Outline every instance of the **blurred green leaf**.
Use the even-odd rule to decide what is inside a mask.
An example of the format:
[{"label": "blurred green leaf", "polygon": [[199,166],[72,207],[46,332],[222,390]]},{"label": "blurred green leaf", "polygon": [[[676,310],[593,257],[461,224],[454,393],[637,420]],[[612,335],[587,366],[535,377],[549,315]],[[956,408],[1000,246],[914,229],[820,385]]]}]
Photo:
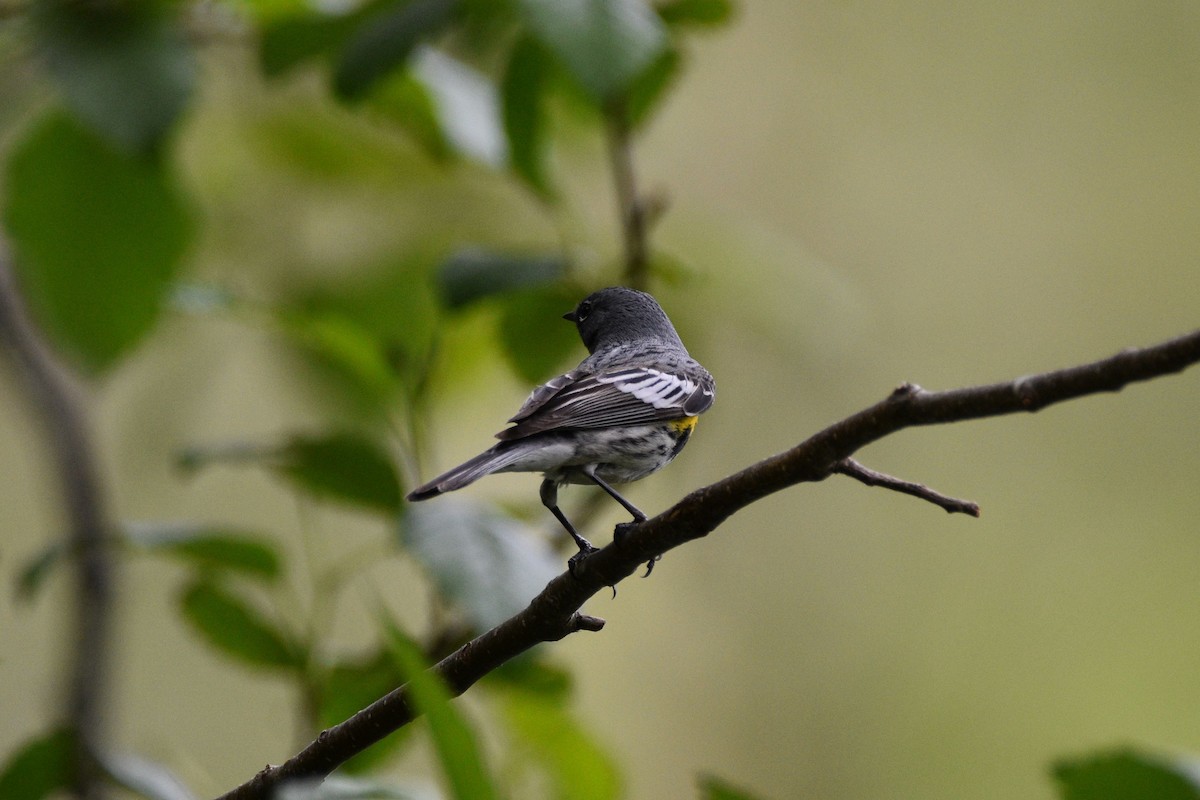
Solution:
[{"label": "blurred green leaf", "polygon": [[551,193],[545,165],[546,133],[545,94],[547,87],[547,71],[551,66],[548,52],[532,37],[523,37],[514,46],[508,60],[502,85],[503,119],[512,166],[516,173],[542,196]]},{"label": "blurred green leaf", "polygon": [[616,765],[610,756],[601,749],[559,702],[540,694],[513,691],[503,694],[503,710],[508,729],[521,746],[546,773],[553,786],[553,796],[559,800],[610,800],[622,796],[622,782]]},{"label": "blurred green leaf", "polygon": [[526,693],[544,696],[547,700],[560,703],[566,700],[572,688],[573,680],[571,673],[565,669],[550,663],[535,650],[506,662],[487,676],[488,683],[507,689],[515,689]]},{"label": "blurred green leaf", "polygon": [[382,342],[350,317],[331,311],[291,311],[280,314],[279,321],[283,332],[308,355],[316,359],[320,366],[333,370],[342,387],[346,389],[368,408],[387,408],[393,403],[399,385],[398,376],[389,362]]},{"label": "blurred green leaf", "polygon": [[562,277],[566,271],[566,262],[559,256],[521,256],[505,254],[481,248],[470,247],[461,249],[452,254],[439,268],[436,275],[438,288],[443,304],[449,309],[458,309],[490,296],[550,283]]},{"label": "blurred green leaf", "polygon": [[400,526],[402,544],[426,569],[443,595],[459,607],[476,630],[488,630],[524,608],[564,566],[548,546],[519,523],[485,506],[458,497],[447,497],[436,502],[409,506]]},{"label": "blurred green leaf", "polygon": [[[317,724],[323,728],[328,728],[345,720],[402,684],[405,677],[387,650],[362,660],[339,662],[330,669],[320,693],[320,701],[317,711]],[[376,768],[385,760],[396,753],[409,738],[413,726],[405,726],[363,751],[342,765],[341,769],[350,773],[362,773]]]},{"label": "blurred green leaf", "polygon": [[294,436],[278,452],[279,462],[275,470],[290,480],[299,488],[317,495],[388,513],[395,512],[400,508],[402,495],[399,478],[393,463],[386,453],[369,440],[352,433],[336,433],[320,436]]},{"label": "blurred green leaf", "polygon": [[45,0],[31,4],[35,35],[49,70],[61,87],[70,109],[93,130],[129,152],[144,153],[153,150],[168,133],[188,102],[196,78],[196,63],[187,40],[175,18],[167,14],[175,5],[155,3],[88,3],[65,0]]},{"label": "blurred green leaf", "polygon": [[458,0],[405,0],[392,4],[362,21],[348,39],[339,56],[335,70],[334,83],[336,94],[347,99],[359,99],[378,81],[393,70],[403,65],[420,42],[442,31],[456,18],[459,6]]},{"label": "blurred green leaf", "polygon": [[377,12],[380,3],[370,3],[350,13],[328,13],[312,12],[276,17],[261,25],[258,52],[260,66],[267,77],[277,77],[308,61],[328,54],[341,45],[369,14]]},{"label": "blurred green leaf", "polygon": [[100,757],[101,765],[116,784],[148,800],[194,800],[195,796],[172,771],[163,765],[138,756],[123,754],[101,753]]},{"label": "blurred green leaf", "polygon": [[503,132],[496,88],[488,78],[476,69],[432,47],[420,46],[414,53],[412,67],[414,74],[427,88],[437,113],[441,128],[447,140],[458,153],[496,170],[506,167],[508,162],[507,143]]},{"label": "blurred green leaf", "polygon": [[41,800],[69,787],[73,770],[72,759],[74,739],[71,733],[65,730],[57,730],[26,742],[15,752],[0,772],[0,798],[7,800]]},{"label": "blurred green leaf", "polygon": [[183,615],[211,646],[246,665],[257,667],[294,669],[303,665],[304,659],[297,645],[244,599],[213,583],[201,580],[193,583],[183,592],[180,599]]},{"label": "blurred green leaf", "polygon": [[392,74],[380,80],[364,100],[366,106],[383,118],[399,126],[420,145],[428,156],[439,162],[448,161],[457,154],[448,140],[430,90],[408,70]]},{"label": "blurred green leaf", "polygon": [[187,524],[126,523],[125,538],[134,546],[148,552],[169,555],[201,568],[231,571],[241,574],[273,580],[281,574],[281,557],[277,548],[268,540],[239,531],[218,527]]},{"label": "blurred green leaf", "polygon": [[635,127],[645,124],[652,116],[665,96],[667,89],[678,79],[683,62],[677,49],[671,48],[663,51],[646,70],[642,72],[628,89],[625,107],[630,123]]},{"label": "blurred green leaf", "polygon": [[16,599],[25,602],[32,601],[48,577],[53,571],[65,558],[67,551],[66,543],[60,540],[48,545],[37,554],[28,560],[19,572],[16,585]]},{"label": "blurred green leaf", "polygon": [[33,311],[55,340],[92,370],[101,371],[111,366],[151,330],[160,312],[161,302],[192,235],[192,222],[182,196],[167,177],[143,161],[118,153],[64,115],[56,114],[43,119],[15,148],[8,161],[6,223],[13,242],[19,279]]},{"label": "blurred green leaf", "polygon": [[710,775],[701,775],[698,781],[701,800],[756,800],[756,796],[748,793],[718,777]]},{"label": "blurred green leaf", "polygon": [[465,720],[450,703],[451,694],[439,677],[428,670],[428,665],[418,647],[398,630],[392,626],[388,642],[393,657],[405,675],[414,707],[427,720],[434,748],[448,782],[451,796],[459,800],[493,800],[498,794],[485,768],[482,754],[473,732]]},{"label": "blurred green leaf", "polygon": [[646,0],[518,0],[526,24],[550,50],[558,56],[573,76],[595,100],[602,103],[621,95],[641,72],[650,65],[667,45],[666,31],[659,17]]},{"label": "blurred green leaf", "polygon": [[1186,772],[1166,759],[1129,749],[1097,753],[1084,757],[1058,760],[1052,769],[1061,800],[1142,800],[1146,798],[1157,800],[1200,800],[1200,784],[1195,777],[1194,769]]},{"label": "blurred green leaf", "polygon": [[515,293],[503,298],[501,307],[500,336],[506,357],[517,373],[528,383],[537,384],[551,377],[568,357],[581,348],[576,328],[562,319],[562,315],[573,308],[579,302],[574,292],[559,285],[553,285],[545,288]]},{"label": "blurred green leaf", "polygon": [[667,25],[680,26],[717,27],[727,24],[733,16],[733,5],[731,0],[671,0],[657,7],[658,14]]}]

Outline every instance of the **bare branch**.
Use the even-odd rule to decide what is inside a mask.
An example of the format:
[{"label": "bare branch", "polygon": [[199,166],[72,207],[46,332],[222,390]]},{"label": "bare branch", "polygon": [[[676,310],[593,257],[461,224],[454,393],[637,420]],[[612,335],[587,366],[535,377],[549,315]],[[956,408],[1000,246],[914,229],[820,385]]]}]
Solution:
[{"label": "bare branch", "polygon": [[[1119,390],[1130,383],[1172,374],[1200,361],[1200,330],[1151,347],[1126,350],[1108,359],[992,385],[933,393],[906,383],[882,401],[823,430],[793,448],[692,493],[658,516],[624,531],[621,539],[591,555],[572,575],[565,573],[552,580],[526,609],[447,656],[433,668],[454,694],[459,694],[501,664],[540,643],[554,641],[579,630],[599,630],[604,621],[578,613],[588,598],[634,573],[640,565],[681,544],[707,535],[734,513],[771,494],[803,482],[821,481],[836,471],[845,471],[847,460],[865,445],[909,427],[956,422],[1044,408],[1049,405],[1095,393]],[[322,778],[354,754],[415,718],[407,688],[402,686],[344,722],[325,731],[303,751],[279,766],[266,768],[248,782],[223,795],[222,800],[266,798],[276,786],[288,780]]]},{"label": "bare branch", "polygon": [[70,549],[75,555],[75,598],[73,663],[67,688],[66,713],[76,741],[73,768],[73,793],[84,800],[97,800],[105,795],[96,756],[105,739],[106,680],[109,663],[109,636],[112,624],[112,566],[104,540],[108,529],[102,486],[91,444],[85,414],[65,369],[59,365],[28,317],[16,286],[4,241],[0,240],[0,341],[20,369],[31,404],[40,417],[52,451],[68,516]]},{"label": "bare branch", "polygon": [[869,468],[852,458],[847,458],[835,465],[832,472],[849,476],[869,486],[886,488],[926,500],[944,509],[949,513],[965,513],[971,516],[980,517],[980,506],[974,502],[946,496],[922,484],[906,481]]}]

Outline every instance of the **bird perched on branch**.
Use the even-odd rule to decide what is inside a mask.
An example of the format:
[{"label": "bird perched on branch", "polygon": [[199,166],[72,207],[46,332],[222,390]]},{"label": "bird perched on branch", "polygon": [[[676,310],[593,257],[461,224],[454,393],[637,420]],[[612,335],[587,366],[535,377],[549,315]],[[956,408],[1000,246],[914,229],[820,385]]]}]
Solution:
[{"label": "bird perched on branch", "polygon": [[649,476],[669,463],[685,447],[699,416],[713,404],[716,386],[710,373],[690,356],[666,314],[649,293],[615,286],[592,293],[563,318],[574,323],[590,355],[574,369],[537,387],[509,422],[514,424],[495,435],[500,441],[487,450],[409,493],[409,501],[420,501],[464,487],[485,476],[496,472],[540,472],[544,475],[539,498],[572,537],[580,550],[570,561],[572,567],[595,550],[557,506],[557,491],[564,484],[596,484],[631,513],[637,523],[648,518],[613,487]]}]

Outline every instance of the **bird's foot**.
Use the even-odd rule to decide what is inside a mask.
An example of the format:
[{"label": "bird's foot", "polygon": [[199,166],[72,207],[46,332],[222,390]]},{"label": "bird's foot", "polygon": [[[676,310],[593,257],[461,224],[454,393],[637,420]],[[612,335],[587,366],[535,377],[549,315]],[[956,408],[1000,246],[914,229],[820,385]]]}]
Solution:
[{"label": "bird's foot", "polygon": [[585,540],[581,540],[579,552],[572,556],[568,561],[568,571],[573,577],[578,578],[580,577],[579,571],[584,564],[587,558],[599,550]]}]

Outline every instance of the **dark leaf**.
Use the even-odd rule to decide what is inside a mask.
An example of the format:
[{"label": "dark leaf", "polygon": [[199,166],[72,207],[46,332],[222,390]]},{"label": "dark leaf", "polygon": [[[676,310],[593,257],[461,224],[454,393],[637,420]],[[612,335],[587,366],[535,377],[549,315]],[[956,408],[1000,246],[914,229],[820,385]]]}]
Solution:
[{"label": "dark leaf", "polygon": [[446,776],[451,796],[457,800],[492,800],[499,796],[487,772],[475,735],[465,720],[450,703],[451,695],[444,683],[429,670],[423,655],[414,643],[393,627],[390,632],[389,644],[392,655],[405,675],[414,706],[427,720],[435,752]]},{"label": "dark leaf", "polygon": [[187,524],[153,524],[139,523],[126,525],[125,536],[131,544],[146,551],[172,556],[201,568],[229,571],[270,580],[278,578],[281,573],[281,559],[277,548],[267,540],[244,532],[216,527]]},{"label": "dark leaf", "polygon": [[112,780],[118,785],[148,800],[194,800],[195,796],[172,771],[163,765],[138,756],[106,754],[101,754],[101,764]]},{"label": "dark leaf", "polygon": [[379,4],[369,4],[359,11],[347,14],[308,13],[274,19],[262,25],[259,43],[259,63],[265,75],[275,77],[285,73],[305,62],[328,54],[338,47],[361,24],[366,12],[376,9]]},{"label": "dark leaf", "polygon": [[[389,652],[382,651],[368,659],[357,661],[346,661],[336,664],[329,672],[321,691],[317,722],[323,728],[328,728],[345,720],[402,684],[405,678]],[[386,759],[396,753],[400,746],[406,742],[413,726],[405,726],[352,758],[340,768],[346,772],[360,773],[375,769]]]},{"label": "dark leaf", "polygon": [[403,71],[379,81],[364,101],[367,107],[389,121],[401,127],[425,152],[428,156],[439,162],[449,161],[456,153],[448,140],[429,88],[409,71]]},{"label": "dark leaf", "polygon": [[678,51],[672,48],[664,50],[646,70],[642,72],[629,88],[626,98],[626,112],[632,125],[639,126],[646,123],[657,109],[667,90],[678,77],[681,70],[682,60]]},{"label": "dark leaf", "polygon": [[513,47],[505,73],[502,88],[504,130],[507,138],[511,165],[518,175],[540,194],[547,195],[551,192],[545,166],[546,132],[545,93],[547,86],[547,71],[551,66],[548,55],[542,46],[531,37],[524,37]]},{"label": "dark leaf", "polygon": [[322,377],[334,379],[335,384],[360,403],[364,409],[389,408],[394,401],[399,385],[398,375],[389,363],[384,342],[350,317],[333,311],[313,310],[300,312],[284,312],[278,317],[283,333],[324,371]]},{"label": "dark leaf", "polygon": [[69,786],[71,781],[74,744],[73,736],[67,730],[58,730],[26,742],[9,760],[0,772],[0,796],[6,800],[42,800]]},{"label": "dark leaf", "polygon": [[503,697],[504,714],[509,730],[549,778],[554,788],[553,796],[562,800],[612,800],[622,795],[622,782],[616,765],[559,702],[541,694],[508,691]]},{"label": "dark leaf", "polygon": [[273,796],[273,800],[431,800],[435,796],[424,790],[409,789],[364,779],[334,775],[322,780],[318,779],[310,781],[290,781],[278,789]]},{"label": "dark leaf", "polygon": [[701,800],[757,800],[756,796],[734,786],[723,779],[710,775],[701,775],[698,781]]},{"label": "dark leaf", "polygon": [[6,224],[14,245],[19,280],[36,316],[60,345],[96,372],[110,367],[150,331],[160,313],[161,302],[191,237],[193,224],[181,194],[167,177],[146,162],[121,154],[62,114],[45,117],[17,147],[8,160]]},{"label": "dark leaf", "polygon": [[22,569],[17,579],[16,596],[18,600],[27,602],[33,600],[49,575],[63,560],[67,551],[65,543],[61,541],[56,541],[47,546],[39,553],[28,561]]},{"label": "dark leaf", "polygon": [[363,20],[347,41],[339,56],[334,79],[336,94],[347,99],[361,98],[380,79],[405,63],[418,44],[446,28],[456,17],[459,5],[458,0],[411,0],[392,4],[386,9]]},{"label": "dark leaf", "polygon": [[303,490],[313,494],[355,505],[390,513],[400,509],[402,492],[395,466],[386,453],[370,441],[355,434],[337,433],[320,436],[295,436],[280,449],[277,471]]},{"label": "dark leaf", "polygon": [[127,151],[141,153],[152,151],[169,131],[187,104],[195,81],[196,63],[187,40],[175,19],[167,15],[167,3],[85,3],[66,0],[45,0],[32,4],[35,33],[49,69],[62,88],[69,107],[90,128]]},{"label": "dark leaf", "polygon": [[492,295],[543,285],[556,281],[566,273],[566,262],[559,256],[520,256],[504,254],[480,248],[464,248],[451,255],[437,271],[437,284],[444,305],[451,309],[458,309]]},{"label": "dark leaf", "polygon": [[1186,772],[1165,759],[1132,750],[1116,750],[1079,758],[1061,760],[1055,763],[1052,770],[1062,800],[1142,800],[1147,797],[1156,800],[1200,800],[1200,787],[1193,772]]},{"label": "dark leaf", "polygon": [[516,689],[526,693],[544,696],[549,700],[560,703],[565,701],[570,693],[573,681],[570,673],[563,668],[547,663],[546,659],[537,655],[535,651],[508,661],[488,675],[488,681],[497,686],[509,689]]},{"label": "dark leaf", "polygon": [[667,35],[660,19],[646,0],[520,0],[519,4],[526,24],[549,49],[558,56],[579,84],[597,101],[602,103],[621,95],[641,72],[648,67],[667,45]]},{"label": "dark leaf", "polygon": [[528,383],[537,384],[551,377],[571,354],[582,350],[576,328],[562,319],[562,315],[573,308],[578,301],[577,292],[555,285],[543,289],[521,292],[503,298],[500,322],[500,336],[505,354],[517,373]]},{"label": "dark leaf", "polygon": [[659,15],[667,25],[677,26],[718,27],[729,22],[733,14],[733,5],[731,0],[672,0],[657,7]]},{"label": "dark leaf", "polygon": [[213,583],[201,581],[190,585],[181,596],[181,605],[184,616],[208,643],[225,654],[247,665],[258,667],[294,669],[302,665],[304,660],[297,645],[244,599]]},{"label": "dark leaf", "polygon": [[477,631],[490,629],[526,606],[549,581],[563,570],[563,565],[544,543],[515,521],[482,505],[458,497],[447,497],[431,503],[410,506],[401,523],[402,544],[422,565],[434,580],[443,596],[456,603]]}]

